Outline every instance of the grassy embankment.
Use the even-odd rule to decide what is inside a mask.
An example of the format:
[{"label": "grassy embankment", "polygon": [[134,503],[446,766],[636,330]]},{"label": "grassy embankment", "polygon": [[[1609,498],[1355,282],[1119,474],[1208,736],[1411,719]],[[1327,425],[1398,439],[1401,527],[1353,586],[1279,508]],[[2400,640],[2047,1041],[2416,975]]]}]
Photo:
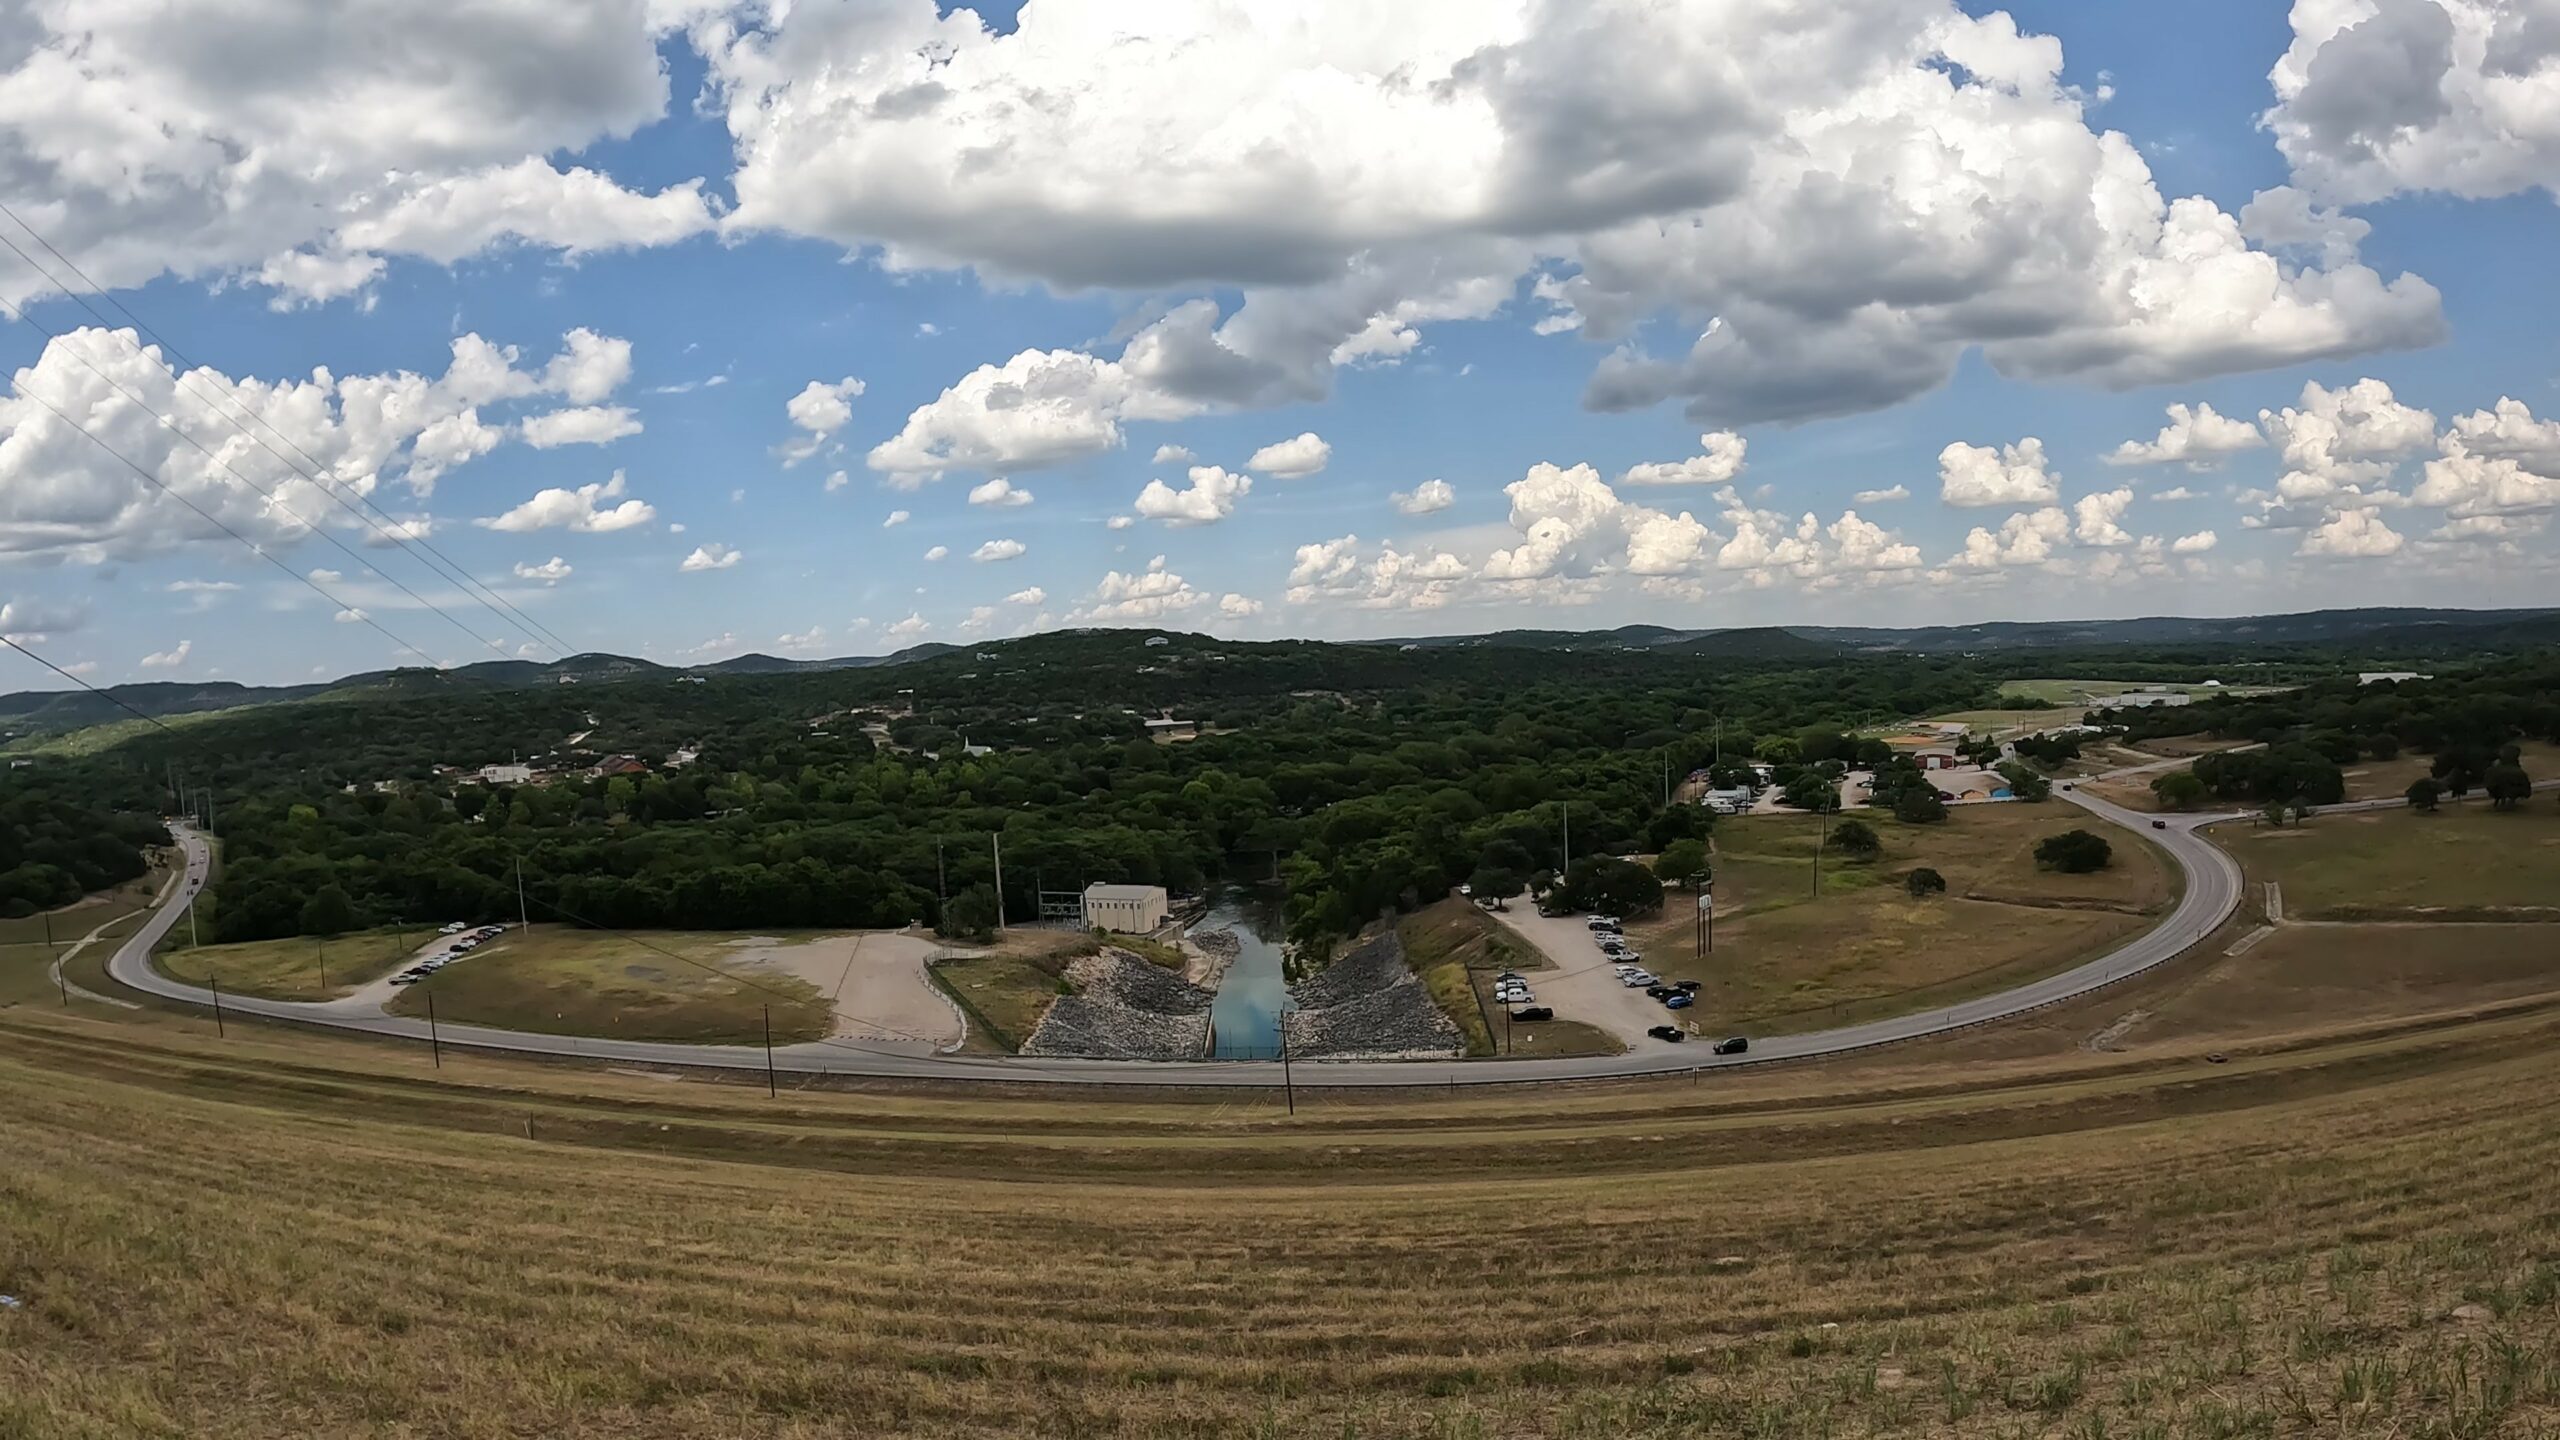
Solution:
[{"label": "grassy embankment", "polygon": [[654,932],[638,936],[537,924],[530,933],[514,930],[419,985],[404,988],[388,1008],[398,1014],[425,1015],[430,993],[438,1020],[545,1033],[696,1043],[761,1043],[768,1006],[776,1044],[825,1038],[834,1028],[830,1001],[804,980],[736,959],[743,937],[729,933]]},{"label": "grassy embankment", "polygon": [[[1071,931],[1013,929],[994,945],[937,961],[927,969],[934,983],[962,1007],[970,1022],[965,1050],[972,1053],[1014,1053],[1033,1032],[1057,997],[1075,992],[1064,971],[1071,960],[1097,953],[1106,942],[1093,935]],[[1188,959],[1178,947],[1126,936],[1113,936],[1107,943],[1165,968],[1181,970]]]},{"label": "grassy embankment", "polygon": [[32,1000],[58,1004],[60,993],[49,972],[55,957],[69,953],[78,941],[95,932],[100,938],[82,953],[103,956],[138,927],[170,873],[157,865],[142,876],[47,912],[0,920],[0,1005]]},{"label": "grassy embankment", "polygon": [[[2149,844],[2059,802],[1959,806],[1939,825],[1906,825],[1878,812],[1858,812],[1884,844],[1875,861],[1847,862],[1835,850],[1822,859],[1820,896],[1813,892],[1819,821],[1807,816],[1753,816],[1720,821],[1714,831],[1717,916],[1714,954],[1691,967],[1692,923],[1686,895],[1673,894],[1663,919],[1638,929],[1637,948],[1703,980],[1699,1009],[1717,1024],[1780,1033],[1821,1028],[1944,1005],[2012,986],[2076,963],[2151,924],[2175,897],[2170,868]],[[2076,877],[2038,869],[2031,854],[2039,839],[2071,828],[2094,828],[2114,846],[2114,863],[2105,871]],[[1914,900],[1903,888],[1903,876],[1921,866],[1938,870],[1950,887],[1944,896]]]},{"label": "grassy embankment", "polygon": [[2075,1053],[2041,1078],[1965,1063],[1817,1096],[1839,1073],[1796,1067],[1714,1083],[1395,1097],[1300,1095],[1301,1115],[1231,1097],[792,1095],[573,1072],[465,1055],[439,1081],[421,1057],[324,1037],[143,1032],[150,1045],[105,1044],[106,1023],[0,1016],[0,1287],[24,1305],[0,1315],[0,1434],[89,1437],[378,1433],[811,1436],[842,1432],[990,1435],[1887,1436],[2490,1436],[2547,1434],[2560,1406],[2560,1218],[2548,1188],[2560,1149],[2544,1100],[2560,1074],[2550,1011],[2400,1038],[2147,1065]]},{"label": "grassy embankment", "polygon": [[394,970],[435,936],[431,929],[386,927],[324,938],[308,936],[192,947],[185,944],[187,927],[181,922],[153,955],[153,966],[173,978],[202,986],[210,978],[226,992],[295,1001],[316,1001],[339,997]]},{"label": "grassy embankment", "polygon": [[[2284,828],[2241,824],[2214,827],[2213,836],[2238,858],[2253,879],[2279,882],[2288,920],[2367,920],[2560,919],[2560,810],[2546,794],[2514,812],[2497,812],[2478,798],[2428,815],[2403,809],[2317,816]],[[2560,950],[2560,930],[2544,932]]]},{"label": "grassy embankment", "polygon": [[1493,979],[1506,970],[1529,976],[1551,967],[1543,955],[1524,945],[1468,900],[1451,897],[1403,918],[1397,926],[1407,960],[1438,1005],[1466,1036],[1469,1057],[1521,1057],[1616,1054],[1624,1049],[1609,1033],[1584,1023],[1563,1020],[1505,1025],[1505,1008],[1493,999]]}]

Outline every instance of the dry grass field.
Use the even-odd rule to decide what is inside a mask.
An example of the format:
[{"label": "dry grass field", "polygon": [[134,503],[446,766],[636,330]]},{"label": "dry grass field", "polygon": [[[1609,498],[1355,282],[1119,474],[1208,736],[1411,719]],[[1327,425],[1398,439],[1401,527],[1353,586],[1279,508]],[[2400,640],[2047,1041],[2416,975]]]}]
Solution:
[{"label": "dry grass field", "polygon": [[187,928],[182,922],[152,959],[155,967],[171,977],[197,984],[216,980],[226,991],[285,1000],[312,1001],[336,998],[393,970],[435,934],[431,928],[385,928],[320,939],[305,937],[194,947],[183,945]]},{"label": "dry grass field", "polygon": [[2466,913],[2490,916],[2518,906],[2560,910],[2560,811],[2547,795],[2514,812],[2496,812],[2477,799],[2427,815],[2404,809],[2325,815],[2282,828],[2238,824],[2215,827],[2214,838],[2241,860],[2253,879],[2279,881],[2289,919],[2461,918]]},{"label": "dry grass field", "polygon": [[651,932],[643,937],[538,924],[530,931],[513,930],[422,984],[408,987],[387,1007],[399,1014],[424,1015],[432,993],[438,1020],[548,1033],[707,1043],[759,1043],[769,1007],[775,1044],[822,1038],[834,1029],[833,1005],[807,981],[740,959],[741,936],[727,933]]},{"label": "dry grass field", "polygon": [[1836,1070],[1797,1068],[1690,1083],[1391,1097],[1305,1095],[1294,1119],[1263,1097],[761,1092],[459,1057],[438,1073],[410,1054],[308,1037],[0,1012],[0,1294],[0,1434],[77,1437],[393,1434],[479,1436],[1981,1436],[2538,1435],[2560,1422],[2560,1136],[2542,1100],[2560,1074],[2560,1011],[2528,1007],[2430,1027],[2247,1050],[2211,1067],[2190,1053],[1954,1063],[1923,1048]]},{"label": "dry grass field", "polygon": [[[2052,803],[1957,806],[1942,825],[1905,825],[1881,813],[1859,812],[1883,842],[1883,855],[1869,862],[1824,861],[1821,895],[1812,893],[1819,821],[1803,816],[1752,816],[1720,822],[1715,831],[1715,954],[1693,961],[1694,931],[1686,895],[1673,895],[1661,920],[1638,928],[1633,941],[1657,971],[1702,981],[1697,1016],[1710,1030],[1801,1031],[1949,1004],[2067,967],[2151,924],[2173,899],[2172,871],[2146,841],[2108,828],[2115,864],[2096,874],[2072,876],[2037,869],[2031,851],[2042,837],[2073,828],[2103,828],[2074,806]],[[1938,869],[1950,887],[1946,896],[1914,901],[1902,888],[1902,876],[1918,865]]]}]

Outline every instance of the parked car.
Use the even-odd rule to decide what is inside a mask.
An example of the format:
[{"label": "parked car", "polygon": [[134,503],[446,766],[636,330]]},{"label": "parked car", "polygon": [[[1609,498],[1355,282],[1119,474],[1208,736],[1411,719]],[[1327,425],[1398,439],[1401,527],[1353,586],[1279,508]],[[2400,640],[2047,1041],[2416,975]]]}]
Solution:
[{"label": "parked car", "polygon": [[453,922],[442,927],[438,933],[446,935],[458,934],[469,927],[467,922]]},{"label": "parked car", "polygon": [[1666,1009],[1677,1010],[1692,1007],[1695,1003],[1694,997],[1684,992],[1673,990],[1661,999]]},{"label": "parked car", "polygon": [[1716,1055],[1732,1055],[1746,1053],[1748,1049],[1747,1037],[1733,1036],[1718,1042],[1713,1049]]},{"label": "parked car", "polygon": [[1499,973],[1495,978],[1497,983],[1520,983],[1525,982],[1525,976],[1515,971],[1505,971]]},{"label": "parked car", "polygon": [[1672,987],[1657,983],[1646,988],[1646,992],[1649,997],[1659,1000],[1675,992]]},{"label": "parked car", "polygon": [[1673,1043],[1679,1043],[1686,1039],[1684,1033],[1676,1027],[1667,1024],[1649,1028],[1647,1033],[1654,1038]]},{"label": "parked car", "polygon": [[1673,988],[1693,995],[1702,988],[1701,982],[1693,979],[1685,979],[1672,982]]},{"label": "parked car", "polygon": [[1638,969],[1621,975],[1622,984],[1629,988],[1644,988],[1657,983],[1657,977],[1644,970]]},{"label": "parked car", "polygon": [[1552,1008],[1544,1006],[1531,1006],[1511,1012],[1516,1021],[1526,1022],[1551,1021],[1555,1017]]}]

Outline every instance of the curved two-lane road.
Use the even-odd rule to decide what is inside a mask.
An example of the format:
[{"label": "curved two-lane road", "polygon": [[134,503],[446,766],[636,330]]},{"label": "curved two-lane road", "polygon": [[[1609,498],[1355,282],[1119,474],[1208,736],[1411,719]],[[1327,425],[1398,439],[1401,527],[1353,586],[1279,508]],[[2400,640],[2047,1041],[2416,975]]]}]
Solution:
[{"label": "curved two-lane road", "polygon": [[[1717,1058],[1703,1044],[1655,1044],[1616,1056],[1527,1060],[1300,1062],[1293,1074],[1311,1085],[1376,1087],[1505,1083],[1659,1075],[1834,1055],[1973,1027],[2070,1000],[2151,969],[2183,953],[2222,925],[2239,904],[2242,886],[2238,865],[2198,831],[2230,816],[2166,817],[2166,829],[2150,830],[2151,819],[2075,789],[2055,796],[2160,844],[2185,874],[2184,893],[2162,923],[2106,954],[2060,974],[1957,1005],[1831,1030],[1756,1040],[1747,1055]],[[1132,1062],[1030,1057],[948,1057],[905,1054],[844,1039],[776,1047],[771,1061],[780,1072],[1018,1083],[1277,1087],[1284,1081],[1277,1062]],[[436,1030],[442,1045],[639,1064],[762,1070],[768,1061],[762,1048],[588,1039],[445,1023]],[[148,958],[205,882],[209,855],[201,835],[176,827],[186,858],[185,878],[151,919],[114,954],[107,967],[110,978],[139,992],[209,1008],[213,994],[153,970]],[[414,1018],[335,1012],[304,1003],[223,996],[223,1011],[425,1044],[427,1023]]]}]

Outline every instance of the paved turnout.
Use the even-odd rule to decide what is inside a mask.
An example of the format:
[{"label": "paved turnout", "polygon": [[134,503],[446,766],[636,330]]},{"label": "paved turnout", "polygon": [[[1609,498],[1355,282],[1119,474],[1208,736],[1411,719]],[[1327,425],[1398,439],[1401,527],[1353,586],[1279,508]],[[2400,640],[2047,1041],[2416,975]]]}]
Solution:
[{"label": "paved turnout", "polygon": [[[2147,817],[2076,790],[2054,797],[2159,843],[2185,873],[2184,894],[2163,922],[2108,953],[2061,974],[1961,1004],[1827,1031],[1757,1039],[1745,1056],[1713,1057],[1706,1044],[1650,1042],[1619,1056],[1466,1062],[1302,1061],[1291,1068],[1296,1084],[1358,1087],[1437,1086],[1663,1075],[1834,1055],[1961,1030],[2073,999],[2148,970],[2184,952],[2220,926],[2240,903],[2241,877],[2237,863],[2198,832],[2230,816],[2171,816],[2154,832]],[[774,1048],[770,1063],[784,1075],[830,1074],[1017,1083],[1273,1087],[1283,1084],[1283,1066],[1275,1062],[1136,1062],[1000,1056],[925,1056],[845,1038]],[[436,1036],[445,1046],[645,1064],[761,1071],[768,1055],[759,1047],[670,1044],[544,1035],[446,1023]],[[108,963],[110,978],[132,989],[182,1003],[210,1006],[212,994],[154,971],[147,958],[205,882],[209,849],[200,834],[176,828],[187,860],[183,883]],[[224,996],[223,1011],[364,1034],[425,1046],[430,1036],[423,1020],[302,1003]]]}]

